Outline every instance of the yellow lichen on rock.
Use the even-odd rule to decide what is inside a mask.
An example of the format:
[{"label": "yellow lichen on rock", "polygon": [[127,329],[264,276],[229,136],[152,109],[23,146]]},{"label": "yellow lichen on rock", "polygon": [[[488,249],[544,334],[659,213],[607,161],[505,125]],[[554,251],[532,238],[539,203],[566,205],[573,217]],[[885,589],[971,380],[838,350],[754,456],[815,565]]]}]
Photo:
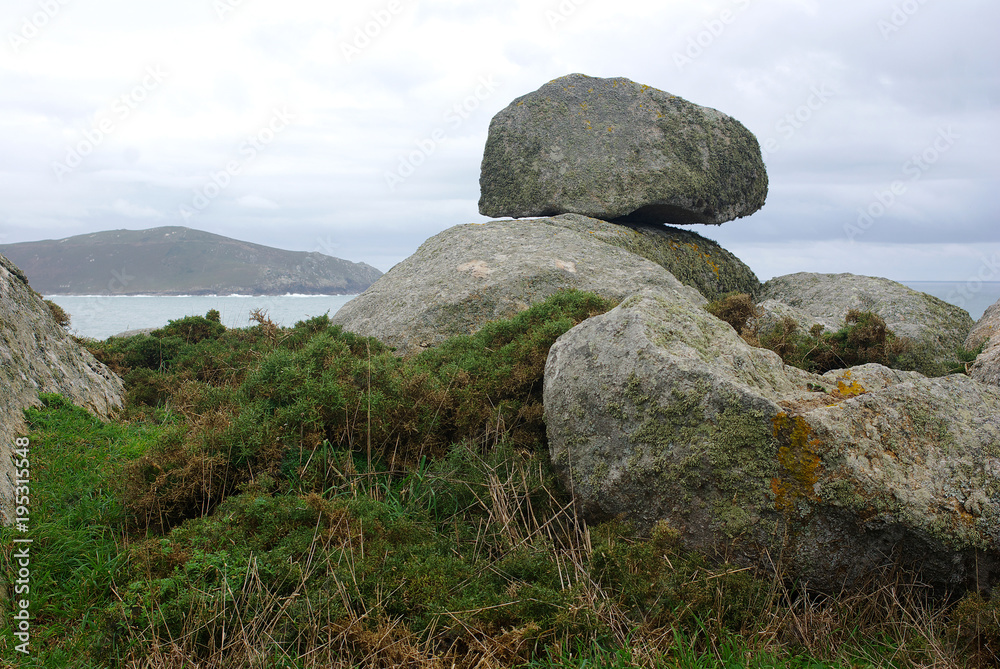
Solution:
[{"label": "yellow lichen on rock", "polygon": [[858,396],[867,392],[863,385],[856,381],[851,379],[851,370],[846,370],[843,375],[837,378],[837,392],[845,398]]},{"label": "yellow lichen on rock", "polygon": [[814,450],[822,444],[818,439],[812,438],[812,429],[802,417],[780,412],[772,420],[773,434],[779,441],[778,460],[783,472],[771,480],[771,488],[775,498],[775,508],[780,511],[793,511],[799,500],[820,501],[816,489],[821,460]]}]

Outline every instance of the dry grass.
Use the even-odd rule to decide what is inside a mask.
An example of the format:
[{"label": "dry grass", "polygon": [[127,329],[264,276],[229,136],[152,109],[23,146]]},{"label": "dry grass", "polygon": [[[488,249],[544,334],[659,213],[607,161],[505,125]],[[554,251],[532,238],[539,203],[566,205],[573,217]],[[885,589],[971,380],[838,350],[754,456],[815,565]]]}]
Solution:
[{"label": "dry grass", "polygon": [[[205,669],[218,667],[385,668],[389,667],[483,669],[522,666],[541,656],[572,658],[578,655],[582,641],[570,634],[550,634],[533,622],[502,629],[476,622],[485,609],[443,611],[430,630],[417,635],[404,620],[384,617],[379,601],[366,601],[358,584],[361,578],[347,551],[349,577],[336,580],[335,593],[347,614],[331,618],[329,608],[311,606],[311,578],[318,573],[334,573],[330,546],[353,547],[355,559],[365,551],[365,540],[341,505],[313,494],[306,503],[321,512],[295,588],[268,582],[252,560],[239,590],[222,589],[189,614],[182,634],[164,639],[146,629],[133,629],[133,651],[124,666],[135,669]],[[564,607],[563,616],[587,618],[589,627],[604,630],[604,645],[627,649],[629,659],[613,666],[671,666],[680,653],[731,659],[733,632],[711,615],[686,628],[682,609],[667,624],[629,609],[618,592],[609,592],[593,571],[594,543],[591,529],[576,514],[573,506],[545,487],[546,501],[538,503],[537,460],[514,459],[505,467],[482,460],[487,486],[473,490],[482,519],[475,544],[467,548],[483,558],[499,551],[506,554],[528,547],[547,552],[557,566],[560,585],[576,594]],[[846,666],[967,668],[995,666],[996,658],[956,641],[947,608],[931,598],[928,589],[899,575],[883,574],[858,591],[824,596],[799,593],[775,573],[761,595],[760,611],[737,632],[747,658],[766,653],[780,658],[803,654],[829,664]],[[725,565],[697,570],[682,584],[707,592],[714,601],[709,610],[724,611],[729,604],[722,579],[747,570]],[[362,473],[341,472],[344,484],[357,498],[387,494],[371,486],[372,478]],[[519,592],[512,588],[510,600],[489,609],[517,605]],[[293,641],[287,642],[289,626],[294,626]],[[661,555],[668,564],[672,555]],[[466,586],[477,587],[474,578]]]}]

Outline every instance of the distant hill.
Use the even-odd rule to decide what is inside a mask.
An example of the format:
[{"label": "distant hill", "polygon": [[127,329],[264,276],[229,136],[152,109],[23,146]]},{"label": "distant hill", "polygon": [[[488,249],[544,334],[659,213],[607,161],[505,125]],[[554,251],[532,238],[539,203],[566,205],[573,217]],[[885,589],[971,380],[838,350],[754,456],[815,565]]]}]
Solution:
[{"label": "distant hill", "polygon": [[35,290],[42,294],[143,294],[164,295],[233,294],[275,295],[290,293],[313,294],[352,294],[362,292],[382,275],[375,267],[316,253],[289,251],[241,241],[180,226],[171,226],[138,231],[115,230],[51,240],[0,245],[0,252],[22,270]]}]

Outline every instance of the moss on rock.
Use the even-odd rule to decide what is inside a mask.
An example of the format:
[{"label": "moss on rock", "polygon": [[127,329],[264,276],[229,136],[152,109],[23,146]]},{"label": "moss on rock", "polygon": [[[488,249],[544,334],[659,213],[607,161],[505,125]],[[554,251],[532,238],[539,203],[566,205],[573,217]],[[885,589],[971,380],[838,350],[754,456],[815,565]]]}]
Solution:
[{"label": "moss on rock", "polygon": [[753,295],[759,292],[761,285],[753,271],[737,257],[710,239],[691,231],[667,225],[640,223],[613,223],[576,214],[563,214],[545,220],[550,224],[583,232],[609,244],[619,247],[662,266],[684,284],[696,288],[707,300],[714,300],[726,294],[735,292]]}]

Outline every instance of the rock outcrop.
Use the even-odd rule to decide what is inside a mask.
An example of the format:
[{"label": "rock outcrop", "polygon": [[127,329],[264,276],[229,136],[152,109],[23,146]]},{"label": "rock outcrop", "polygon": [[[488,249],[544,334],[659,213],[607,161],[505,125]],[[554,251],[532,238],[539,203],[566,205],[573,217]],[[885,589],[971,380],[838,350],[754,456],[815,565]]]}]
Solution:
[{"label": "rock outcrop", "polygon": [[12,520],[14,475],[10,455],[16,438],[24,433],[23,409],[38,403],[38,393],[59,393],[74,403],[104,417],[122,405],[123,383],[117,376],[71,339],[57,323],[45,303],[29,286],[23,273],[5,257],[0,255],[0,398],[0,512],[6,525]]},{"label": "rock outcrop", "polygon": [[757,139],[740,122],[716,110],[702,107],[665,92],[622,78],[601,79],[574,73],[555,80],[514,101],[492,119],[482,162],[480,212],[487,216],[516,218],[574,213],[607,220],[623,218],[640,222],[682,224],[695,223],[718,224],[751,214],[763,206],[767,191],[767,177]]},{"label": "rock outcrop", "polygon": [[968,336],[964,347],[968,350],[974,350],[983,345],[983,350],[974,362],[969,371],[970,376],[982,382],[1000,386],[1000,300],[987,309]]},{"label": "rock outcrop", "polygon": [[682,284],[658,264],[600,240],[597,236],[573,227],[548,220],[523,221],[500,221],[451,227],[426,241],[414,254],[391,269],[364,293],[347,303],[330,320],[349,331],[379,339],[403,354],[415,353],[455,335],[473,333],[489,321],[510,317],[562,289],[588,290],[618,301],[643,288],[677,289],[699,304],[706,301],[697,291]]},{"label": "rock outcrop", "polygon": [[[806,333],[813,324],[819,323],[829,332],[843,327],[844,318],[850,309],[875,312],[895,334],[910,338],[914,343],[915,369],[929,376],[937,376],[948,372],[974,323],[966,311],[930,295],[912,289],[888,279],[848,274],[826,274],[801,272],[774,278],[764,284],[759,296],[765,315],[765,323],[786,314],[799,321],[800,326]],[[784,309],[770,300],[784,304],[794,309]]]},{"label": "rock outcrop", "polygon": [[748,346],[732,328],[677,291],[648,290],[630,297],[606,314],[585,321],[559,338],[550,351],[545,372],[544,403],[551,457],[559,475],[588,521],[599,521],[622,516],[643,530],[662,520],[680,531],[688,545],[764,568],[779,563],[787,574],[823,591],[857,586],[868,574],[893,564],[915,569],[923,579],[939,588],[989,587],[1000,579],[1000,390],[958,374],[938,379],[871,365],[817,375],[783,365],[776,353]]}]

